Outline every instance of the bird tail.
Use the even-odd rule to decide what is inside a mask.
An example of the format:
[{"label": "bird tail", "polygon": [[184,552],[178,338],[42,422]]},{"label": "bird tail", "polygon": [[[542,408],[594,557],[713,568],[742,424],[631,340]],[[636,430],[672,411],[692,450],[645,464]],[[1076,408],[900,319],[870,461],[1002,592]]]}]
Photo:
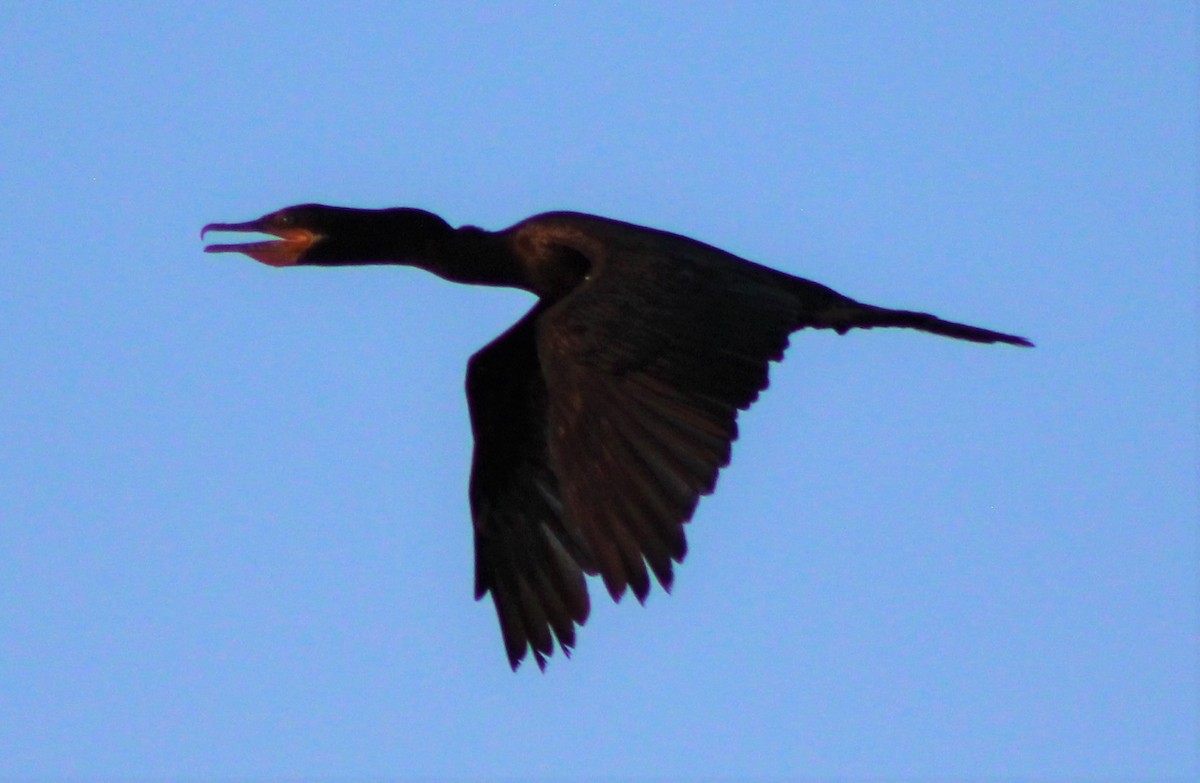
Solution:
[{"label": "bird tail", "polygon": [[942,319],[928,313],[884,308],[862,304],[848,299],[835,305],[824,313],[819,326],[833,329],[842,334],[852,328],[896,327],[909,328],[952,338],[987,344],[1002,343],[1033,348],[1033,343],[1026,338]]}]

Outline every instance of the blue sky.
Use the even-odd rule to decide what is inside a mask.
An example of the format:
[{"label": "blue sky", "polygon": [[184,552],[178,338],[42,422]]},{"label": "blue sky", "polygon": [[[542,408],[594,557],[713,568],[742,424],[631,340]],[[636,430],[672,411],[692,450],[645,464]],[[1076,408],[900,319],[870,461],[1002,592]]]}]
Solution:
[{"label": "blue sky", "polygon": [[[1193,3],[572,4],[6,4],[0,7],[0,142],[4,282],[0,308],[0,778],[744,779],[1167,778],[1200,776],[1198,641],[1197,14]],[[978,346],[908,332],[797,333],[764,398],[749,412],[717,493],[701,503],[672,595],[613,605],[593,583],[594,611],[572,659],[509,672],[490,602],[474,603],[466,484],[471,445],[462,386],[466,358],[525,312],[527,294],[453,286],[411,268],[270,270],[240,257],[202,255],[198,228],[303,202],[431,208],[453,222],[500,228],[544,209],[577,209],[684,233],[877,304],[921,310],[1034,338],[1036,350]]]}]

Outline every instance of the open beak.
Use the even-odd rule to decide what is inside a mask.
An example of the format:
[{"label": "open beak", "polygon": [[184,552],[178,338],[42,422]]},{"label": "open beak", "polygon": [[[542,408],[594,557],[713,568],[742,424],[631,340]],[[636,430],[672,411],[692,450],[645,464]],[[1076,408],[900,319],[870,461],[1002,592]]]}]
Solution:
[{"label": "open beak", "polygon": [[267,225],[264,218],[242,223],[210,223],[202,228],[201,239],[210,231],[231,232],[253,232],[270,234],[280,238],[273,240],[236,244],[211,244],[205,247],[206,253],[219,253],[240,252],[264,264],[276,267],[290,266],[298,263],[320,236],[312,231],[302,228],[274,228]]}]

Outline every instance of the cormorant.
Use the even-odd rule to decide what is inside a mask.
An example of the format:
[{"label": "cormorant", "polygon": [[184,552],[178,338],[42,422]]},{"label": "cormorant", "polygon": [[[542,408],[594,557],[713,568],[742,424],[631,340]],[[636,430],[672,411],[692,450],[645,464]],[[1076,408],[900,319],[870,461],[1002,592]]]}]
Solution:
[{"label": "cormorant", "polygon": [[359,209],[307,204],[286,208],[245,223],[211,223],[202,230],[273,234],[278,240],[206,246],[206,253],[239,252],[270,266],[392,264],[417,266],[456,283],[517,287],[535,294],[539,300],[516,324],[469,359],[465,389],[475,443],[469,491],[476,554],[475,595],[493,597],[510,666],[515,670],[529,649],[543,670],[556,640],[568,656],[590,607],[584,574],[599,574],[614,601],[628,588],[643,602],[651,586],[647,566],[666,590],[687,550],[683,524],[690,520],[700,497],[713,491],[719,470],[728,464],[739,411],[749,407],[768,383],[768,363],[781,359],[793,330],[824,327],[843,334],[851,328],[905,327],[972,342],[1032,346],[1025,338],[944,320],[929,314],[864,305],[823,285],[769,268],[684,236],[582,213],[542,213],[495,233],[471,226],[456,229],[434,214],[414,208]]}]

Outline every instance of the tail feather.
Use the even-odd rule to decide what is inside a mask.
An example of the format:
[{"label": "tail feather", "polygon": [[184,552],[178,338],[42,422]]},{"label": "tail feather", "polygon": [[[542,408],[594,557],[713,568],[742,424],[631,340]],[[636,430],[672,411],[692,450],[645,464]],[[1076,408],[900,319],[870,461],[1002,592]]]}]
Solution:
[{"label": "tail feather", "polygon": [[912,311],[896,310],[855,303],[836,307],[823,325],[843,333],[852,328],[894,327],[909,328],[943,336],[985,344],[1000,343],[1029,347],[1035,345],[1029,340],[1022,337],[941,319],[931,314]]},{"label": "tail feather", "polygon": [[799,309],[796,328],[829,328],[843,334],[853,328],[893,327],[909,328],[952,338],[987,344],[1002,343],[1033,348],[1033,343],[1026,338],[941,319],[929,313],[891,309],[864,304],[843,295],[824,285],[768,269],[776,283],[788,288],[795,296]]}]

